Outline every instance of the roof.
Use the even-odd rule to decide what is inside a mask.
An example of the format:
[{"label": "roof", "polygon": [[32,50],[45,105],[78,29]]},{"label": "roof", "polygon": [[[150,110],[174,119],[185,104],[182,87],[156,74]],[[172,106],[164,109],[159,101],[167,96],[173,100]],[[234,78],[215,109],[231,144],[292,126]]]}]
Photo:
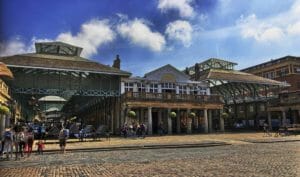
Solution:
[{"label": "roof", "polygon": [[296,60],[300,61],[300,57],[294,56],[293,56],[287,55],[289,56],[285,56],[277,59],[272,59],[269,61],[256,65],[240,70],[246,72],[247,72],[254,69],[262,68],[266,66],[270,66],[275,64],[289,60]]},{"label": "roof", "polygon": [[0,77],[9,79],[13,79],[13,75],[9,68],[4,64],[5,63],[0,62]]},{"label": "roof", "polygon": [[55,55],[47,54],[43,54],[32,53],[28,54],[24,54],[4,57],[0,57],[0,62],[4,63],[9,67],[35,68],[39,69],[60,70],[79,71],[95,73],[102,73],[116,75],[130,76],[131,73],[114,68],[106,65],[101,64],[97,62],[89,60],[85,58],[78,56]]},{"label": "roof", "polygon": [[197,64],[201,64],[213,62],[222,62],[234,65],[237,65],[237,63],[225,60],[217,58],[210,58],[200,63]]},{"label": "roof", "polygon": [[289,84],[282,82],[277,81],[265,78],[251,74],[243,72],[231,70],[209,69],[205,74],[200,76],[199,80],[219,80],[231,82],[248,83],[260,84],[265,85],[272,85],[285,86],[289,86]]},{"label": "roof", "polygon": [[188,75],[183,72],[179,70],[173,66],[169,64],[165,65],[156,69],[145,74],[144,77],[145,78],[153,73],[158,72],[156,71],[162,70],[169,67],[170,68],[171,68],[179,74],[183,76],[188,79],[190,78]]},{"label": "roof", "polygon": [[40,97],[39,101],[52,102],[63,102],[67,101],[63,98],[58,96],[45,96],[41,98]]}]

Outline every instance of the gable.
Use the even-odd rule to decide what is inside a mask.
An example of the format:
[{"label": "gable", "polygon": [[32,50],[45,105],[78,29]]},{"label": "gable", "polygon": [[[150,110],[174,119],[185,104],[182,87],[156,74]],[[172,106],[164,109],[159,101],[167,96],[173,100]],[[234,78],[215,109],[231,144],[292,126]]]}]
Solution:
[{"label": "gable", "polygon": [[170,65],[166,65],[162,67],[148,73],[144,76],[145,78],[151,80],[155,80],[165,82],[188,82],[189,80],[189,76],[188,76],[174,67]]}]

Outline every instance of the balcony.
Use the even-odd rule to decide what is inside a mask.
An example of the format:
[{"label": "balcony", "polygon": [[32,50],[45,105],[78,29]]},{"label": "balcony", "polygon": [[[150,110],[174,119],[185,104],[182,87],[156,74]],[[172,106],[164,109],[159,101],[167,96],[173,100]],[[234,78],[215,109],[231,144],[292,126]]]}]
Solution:
[{"label": "balcony", "polygon": [[127,101],[152,101],[171,102],[185,102],[204,103],[216,103],[223,104],[221,97],[218,95],[191,95],[185,94],[165,93],[154,93],[136,92],[127,92],[122,95],[122,100]]}]

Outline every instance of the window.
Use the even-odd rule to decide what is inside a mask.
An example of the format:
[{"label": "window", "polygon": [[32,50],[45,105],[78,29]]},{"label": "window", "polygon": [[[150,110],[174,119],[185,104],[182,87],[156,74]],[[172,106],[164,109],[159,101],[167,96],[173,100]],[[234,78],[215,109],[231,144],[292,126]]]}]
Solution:
[{"label": "window", "polygon": [[300,66],[296,65],[294,67],[294,73],[299,73],[300,75]]},{"label": "window", "polygon": [[185,94],[186,92],[186,88],[188,88],[184,85],[179,85],[179,94]]},{"label": "window", "polygon": [[138,92],[145,92],[146,91],[146,87],[145,84],[141,83],[137,83]]},{"label": "window", "polygon": [[153,93],[158,93],[158,84],[150,84],[150,92]]},{"label": "window", "polygon": [[249,112],[254,112],[254,107],[255,106],[251,105],[249,107]]},{"label": "window", "polygon": [[125,83],[125,91],[133,91],[133,83]]},{"label": "window", "polygon": [[287,75],[289,72],[288,67],[283,67],[285,68],[282,68],[276,71],[277,78],[278,77],[279,77]]}]

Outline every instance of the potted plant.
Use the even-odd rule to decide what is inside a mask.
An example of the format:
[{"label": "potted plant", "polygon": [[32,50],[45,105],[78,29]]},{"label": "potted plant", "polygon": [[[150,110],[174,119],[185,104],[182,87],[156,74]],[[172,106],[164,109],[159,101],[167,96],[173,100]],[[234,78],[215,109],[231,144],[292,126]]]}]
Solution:
[{"label": "potted plant", "polygon": [[3,105],[1,105],[0,108],[0,114],[3,114],[1,115],[5,114],[5,115],[9,114],[10,111],[8,107]]},{"label": "potted plant", "polygon": [[190,112],[189,115],[190,118],[195,118],[196,116],[197,115],[193,112]]},{"label": "potted plant", "polygon": [[129,111],[128,113],[128,117],[132,118],[136,117],[136,113],[133,111]]},{"label": "potted plant", "polygon": [[177,113],[173,111],[172,112],[171,111],[169,115],[171,118],[175,118],[177,114],[175,114]]},{"label": "potted plant", "polygon": [[225,112],[224,111],[221,115],[221,116],[223,119],[227,119],[229,116],[229,114]]}]

